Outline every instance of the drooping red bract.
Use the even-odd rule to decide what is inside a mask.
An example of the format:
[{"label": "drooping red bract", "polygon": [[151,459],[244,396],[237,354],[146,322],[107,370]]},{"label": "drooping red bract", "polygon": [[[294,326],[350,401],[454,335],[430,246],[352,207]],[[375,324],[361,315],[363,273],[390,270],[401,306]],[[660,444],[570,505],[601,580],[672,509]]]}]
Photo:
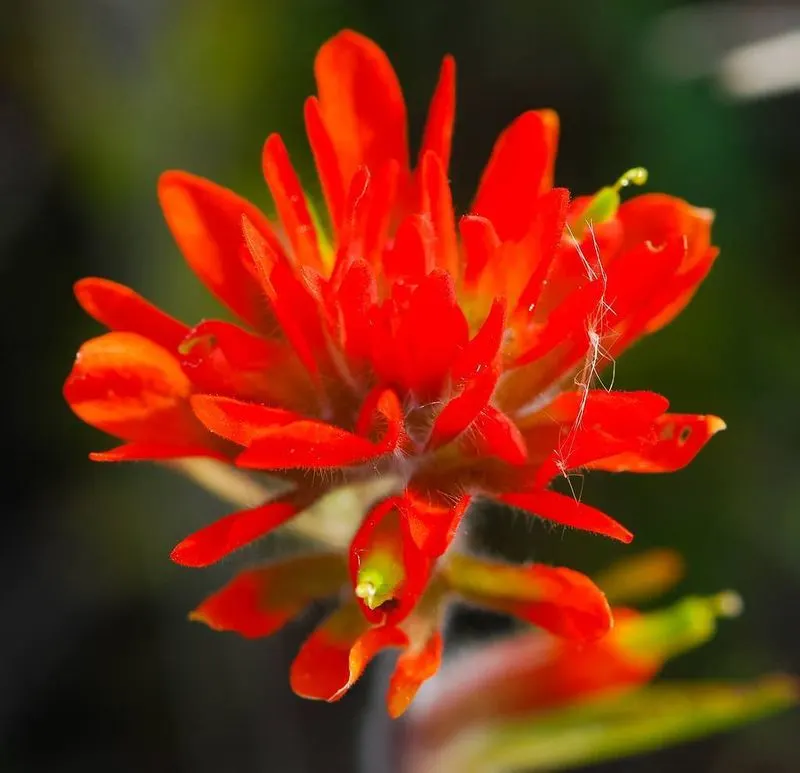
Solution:
[{"label": "drooping red bract", "polygon": [[[159,196],[170,230],[194,273],[241,322],[206,321],[189,328],[125,287],[96,277],[79,281],[75,292],[84,310],[112,331],[83,345],[64,388],[66,399],[82,420],[124,441],[121,446],[92,456],[103,461],[204,456],[283,478],[292,489],[279,500],[232,514],[190,536],[172,551],[175,562],[205,567],[273,530],[336,488],[386,475],[397,480],[396,492],[370,509],[354,537],[348,568],[359,620],[345,607],[306,647],[347,653],[347,679],[334,678],[336,693],[356,677],[374,651],[389,644],[411,647],[398,672],[398,693],[407,694],[412,662],[427,674],[439,650],[437,640],[410,641],[399,628],[417,606],[472,499],[490,497],[546,520],[629,542],[630,531],[594,507],[549,489],[552,482],[576,469],[665,473],[684,467],[723,424],[717,417],[667,413],[667,400],[650,392],[620,392],[591,387],[601,369],[637,339],[665,325],[685,306],[717,257],[710,241],[711,212],[658,193],[620,201],[619,188],[642,177],[638,169],[593,196],[571,199],[566,190],[552,187],[559,119],[549,110],[525,112],[499,136],[466,215],[455,217],[448,176],[455,109],[455,63],[445,57],[416,161],[409,158],[405,103],[394,70],[377,44],[349,30],[324,43],[314,64],[319,93],[304,105],[307,131],[326,205],[326,229],[317,224],[280,136],[270,135],[263,150],[263,170],[279,218],[274,222],[230,190],[184,172],[166,172],[159,181]],[[559,609],[532,612],[523,602],[509,598],[498,605],[538,624],[551,624]],[[329,690],[309,687],[301,657],[293,678],[298,691],[330,698]],[[580,625],[562,633],[586,636]]]}]

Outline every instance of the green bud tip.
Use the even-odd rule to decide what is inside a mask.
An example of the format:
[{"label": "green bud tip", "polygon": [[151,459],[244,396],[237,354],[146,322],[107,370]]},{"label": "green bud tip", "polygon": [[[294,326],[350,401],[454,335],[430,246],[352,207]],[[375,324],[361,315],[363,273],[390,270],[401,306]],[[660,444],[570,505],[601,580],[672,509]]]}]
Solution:
[{"label": "green bud tip", "polygon": [[368,570],[359,573],[359,578],[354,590],[355,595],[363,601],[369,609],[374,610],[394,598],[394,586],[386,581],[383,576],[374,572]]},{"label": "green bud tip", "polygon": [[617,181],[613,187],[617,191],[631,184],[642,186],[648,181],[648,172],[646,168],[642,167],[635,167],[625,172]]},{"label": "green bud tip", "polygon": [[357,584],[355,588],[355,595],[363,600],[372,608],[370,601],[375,597],[377,589],[373,583],[369,581],[362,581]]}]

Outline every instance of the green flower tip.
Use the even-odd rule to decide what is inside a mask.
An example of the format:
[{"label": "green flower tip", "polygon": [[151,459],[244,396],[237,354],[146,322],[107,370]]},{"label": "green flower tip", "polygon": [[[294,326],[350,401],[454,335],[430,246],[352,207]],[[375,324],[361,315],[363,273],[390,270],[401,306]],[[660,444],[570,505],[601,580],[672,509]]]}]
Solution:
[{"label": "green flower tip", "polygon": [[359,571],[354,592],[357,597],[363,600],[369,609],[374,610],[394,598],[397,585],[389,581],[385,574],[375,569],[364,569]]},{"label": "green flower tip", "polygon": [[643,167],[635,167],[626,171],[617,181],[613,187],[614,190],[618,192],[623,188],[632,184],[639,186],[646,184],[649,175],[647,169]]},{"label": "green flower tip", "polygon": [[620,190],[631,185],[642,186],[648,181],[648,170],[643,167],[635,167],[622,174],[614,185],[605,187],[599,190],[591,200],[579,217],[579,222],[570,224],[575,240],[580,240],[583,236],[585,228],[594,224],[606,222],[615,216],[621,203]]}]

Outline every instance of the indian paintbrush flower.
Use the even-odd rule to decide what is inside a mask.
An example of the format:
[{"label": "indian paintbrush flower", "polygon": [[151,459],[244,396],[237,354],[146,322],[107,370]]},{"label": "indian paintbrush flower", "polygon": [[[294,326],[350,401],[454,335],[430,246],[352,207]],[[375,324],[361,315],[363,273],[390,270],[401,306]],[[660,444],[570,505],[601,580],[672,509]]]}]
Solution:
[{"label": "indian paintbrush flower", "polygon": [[421,680],[435,671],[442,651],[437,621],[443,599],[453,592],[513,614],[571,639],[594,640],[610,630],[612,614],[595,584],[573,571],[540,566],[514,567],[445,555],[471,502],[482,496],[537,517],[629,542],[629,530],[594,507],[549,487],[575,470],[670,472],[686,466],[724,422],[713,416],[669,413],[667,399],[651,392],[591,388],[601,370],[636,340],[664,326],[685,306],[711,267],[718,251],[710,244],[711,213],[669,196],[650,193],[621,201],[621,188],[646,181],[646,172],[637,167],[594,195],[575,198],[552,186],[559,120],[551,110],[525,112],[498,137],[467,214],[455,216],[448,177],[455,108],[455,63],[445,57],[415,165],[409,159],[405,104],[395,73],[376,43],[347,30],[322,45],[314,65],[319,94],[305,102],[306,127],[326,206],[322,219],[314,214],[280,136],[272,134],[263,148],[263,171],[277,211],[276,222],[226,188],[184,172],[166,172],[157,187],[168,226],[193,271],[240,322],[205,320],[190,328],[125,287],[97,277],[78,281],[75,293],[84,310],[112,331],[83,344],[63,390],[78,417],[124,442],[117,448],[91,455],[96,461],[159,460],[206,457],[246,470],[266,471],[284,483],[282,494],[258,506],[233,513],[184,539],[171,555],[182,566],[205,567],[265,535],[341,488],[381,479],[392,489],[364,511],[347,557],[321,554],[246,572],[194,612],[197,619],[250,636],[270,634],[314,598],[333,594],[349,583],[347,600],[304,646],[292,672],[293,686],[302,694],[331,699],[351,685],[373,654],[387,645],[405,648],[393,681],[392,713],[400,713]]}]

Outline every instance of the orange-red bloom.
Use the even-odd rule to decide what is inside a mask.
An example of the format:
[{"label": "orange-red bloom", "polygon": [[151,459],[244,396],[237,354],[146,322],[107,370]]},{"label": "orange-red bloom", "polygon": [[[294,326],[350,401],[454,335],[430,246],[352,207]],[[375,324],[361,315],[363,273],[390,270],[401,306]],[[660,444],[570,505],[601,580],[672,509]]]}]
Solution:
[{"label": "orange-red bloom", "polygon": [[[367,632],[355,655],[338,617],[306,645],[316,648],[322,638],[346,644],[352,675],[380,646],[406,644],[398,628],[416,607],[472,498],[489,497],[553,522],[630,542],[631,532],[601,511],[549,488],[554,479],[577,469],[666,473],[685,466],[723,423],[716,417],[667,413],[667,400],[651,392],[621,392],[589,388],[598,371],[638,338],[668,323],[688,301],[717,256],[710,242],[711,213],[665,195],[643,195],[620,204],[619,188],[643,177],[638,169],[591,197],[571,199],[566,190],[552,187],[558,124],[553,111],[525,112],[500,135],[466,215],[455,217],[447,173],[455,109],[455,64],[445,58],[415,165],[409,160],[405,102],[390,63],[375,43],[347,30],[323,45],[314,64],[319,94],[305,102],[306,127],[327,207],[327,229],[316,223],[280,136],[270,135],[263,150],[263,171],[278,213],[277,224],[231,191],[184,172],[166,172],[159,182],[159,196],[169,227],[193,271],[242,322],[204,321],[190,329],[126,288],[103,279],[82,279],[75,288],[81,306],[112,331],[83,345],[64,389],[67,400],[81,419],[125,441],[121,446],[92,456],[104,461],[209,456],[244,468],[269,471],[293,485],[281,499],[228,516],[181,541],[171,556],[186,566],[206,566],[281,525],[337,487],[386,475],[397,480],[396,492],[373,506],[352,540],[349,577]],[[415,652],[429,666],[440,646],[434,642]],[[410,661],[401,659],[400,681]]]},{"label": "orange-red bloom", "polygon": [[[393,647],[403,649],[390,682],[387,701],[390,714],[397,717],[406,709],[421,684],[438,670],[443,650],[439,624],[446,603],[454,596],[493,610],[505,612],[576,644],[592,643],[605,635],[611,627],[611,612],[603,592],[584,575],[569,569],[538,565],[512,566],[473,557],[450,556],[439,565],[421,602],[402,616],[376,625],[370,624],[353,599],[342,604],[315,631],[301,649],[291,668],[291,687],[301,696],[332,701],[341,697],[359,677],[372,658],[382,650]],[[249,638],[265,637],[278,630],[313,601],[336,595],[347,581],[346,563],[340,554],[323,553],[288,559],[239,574],[233,581],[203,602],[191,616],[216,630],[233,631]]]}]

